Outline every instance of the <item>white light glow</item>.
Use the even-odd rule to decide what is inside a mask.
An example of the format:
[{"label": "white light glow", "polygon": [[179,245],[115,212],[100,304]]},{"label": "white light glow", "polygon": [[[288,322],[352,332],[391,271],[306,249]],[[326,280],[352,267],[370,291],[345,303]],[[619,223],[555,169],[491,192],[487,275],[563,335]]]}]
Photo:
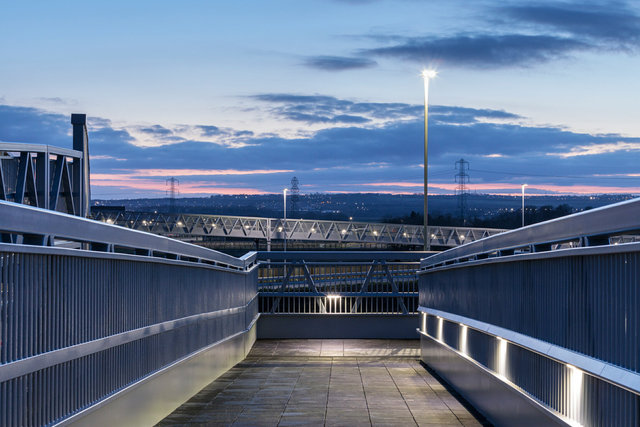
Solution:
[{"label": "white light glow", "polygon": [[583,389],[583,372],[579,369],[571,365],[567,365],[569,372],[568,396],[567,416],[578,423],[580,422],[580,418]]},{"label": "white light glow", "polygon": [[330,294],[326,295],[327,305],[326,309],[328,313],[340,312],[341,308],[342,302],[341,296],[337,294]]},{"label": "white light glow", "polygon": [[498,348],[497,373],[504,378],[508,377],[506,375],[507,350],[508,342],[502,338],[498,338]]},{"label": "white light glow", "polygon": [[426,321],[427,323],[427,315],[426,313],[422,313],[422,326],[421,328],[422,332],[426,334],[427,332]]},{"label": "white light glow", "polygon": [[431,79],[436,77],[437,76],[437,72],[435,70],[431,69],[424,69],[423,71],[422,69],[421,76],[425,79]]},{"label": "white light glow", "polygon": [[460,327],[459,345],[459,349],[462,353],[467,354],[467,342],[468,328],[466,325],[460,324],[461,329]]},{"label": "white light glow", "polygon": [[438,321],[437,336],[437,340],[442,342],[443,340],[443,327],[444,319],[438,316]]},{"label": "white light glow", "polygon": [[112,224],[115,222],[111,219],[107,219],[106,223],[111,224]]}]

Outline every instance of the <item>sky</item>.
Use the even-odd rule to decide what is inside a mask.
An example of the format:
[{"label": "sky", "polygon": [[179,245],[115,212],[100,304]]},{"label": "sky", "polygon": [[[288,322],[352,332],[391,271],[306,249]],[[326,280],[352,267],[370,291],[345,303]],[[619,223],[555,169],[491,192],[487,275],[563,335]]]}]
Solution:
[{"label": "sky", "polygon": [[546,2],[483,0],[369,0],[119,1],[0,1],[0,142],[26,142],[71,147],[70,113],[86,113],[89,121],[92,198],[165,197],[168,177],[178,178],[180,197],[216,194],[257,194],[281,192],[296,175],[302,193],[329,192],[419,193],[423,192],[424,96],[421,69],[437,69],[429,91],[429,194],[454,194],[457,159],[469,161],[469,190],[476,193],[520,194],[522,183],[528,183],[527,194],[563,194],[640,193],[640,6],[639,2],[574,0]]}]

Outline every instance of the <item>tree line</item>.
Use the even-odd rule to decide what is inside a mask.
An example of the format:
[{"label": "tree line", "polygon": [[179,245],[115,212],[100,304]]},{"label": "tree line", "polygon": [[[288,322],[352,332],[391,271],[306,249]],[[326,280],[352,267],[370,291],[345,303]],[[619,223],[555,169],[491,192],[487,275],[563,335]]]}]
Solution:
[{"label": "tree line", "polygon": [[[463,218],[450,214],[429,215],[429,225],[438,226],[463,226],[472,227],[512,229],[520,227],[522,224],[521,209],[510,211],[502,211],[492,215],[480,217],[476,216],[469,218]],[[537,207],[533,206],[525,208],[525,224],[528,225],[568,215],[574,213],[574,209],[566,203],[555,207],[548,205]],[[424,218],[422,213],[412,211],[408,215],[394,217],[392,216],[385,216],[382,221],[386,223],[394,223],[418,225],[423,224]],[[592,209],[588,206],[585,210]]]}]

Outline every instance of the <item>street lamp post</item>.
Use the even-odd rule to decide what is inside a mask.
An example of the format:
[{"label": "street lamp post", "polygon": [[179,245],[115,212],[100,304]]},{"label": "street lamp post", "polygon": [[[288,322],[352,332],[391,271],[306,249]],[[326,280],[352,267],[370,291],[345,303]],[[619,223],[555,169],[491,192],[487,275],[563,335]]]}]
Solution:
[{"label": "street lamp post", "polygon": [[437,75],[434,70],[425,70],[422,71],[422,75],[424,83],[424,169],[424,228],[423,232],[424,240],[424,251],[430,251],[430,235],[428,232],[428,100],[429,80]]},{"label": "street lamp post", "polygon": [[526,226],[525,225],[525,210],[524,212],[525,204],[524,206],[525,198],[525,187],[529,186],[527,185],[529,184],[522,184],[521,188],[522,190],[522,227]]},{"label": "street lamp post", "polygon": [[284,251],[288,250],[287,249],[286,219],[287,219],[286,214],[286,195],[288,190],[286,187],[283,191],[284,208],[283,213],[283,221],[284,241]]}]

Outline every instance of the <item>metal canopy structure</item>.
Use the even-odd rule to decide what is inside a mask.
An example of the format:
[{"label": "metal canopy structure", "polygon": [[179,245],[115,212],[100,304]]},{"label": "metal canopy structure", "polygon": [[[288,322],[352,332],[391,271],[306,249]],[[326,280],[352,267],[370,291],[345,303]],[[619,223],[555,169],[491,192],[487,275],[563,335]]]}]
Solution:
[{"label": "metal canopy structure", "polygon": [[[93,216],[96,220],[137,230],[178,238],[219,237],[266,240],[268,245],[272,240],[281,239],[307,241],[355,243],[378,243],[411,246],[423,246],[423,226],[416,225],[376,223],[345,221],[336,221],[250,217],[211,215],[147,213],[141,212],[106,212],[100,211]],[[431,245],[441,247],[455,247],[465,243],[471,242],[507,231],[500,229],[433,226],[428,228],[431,234]]]}]

